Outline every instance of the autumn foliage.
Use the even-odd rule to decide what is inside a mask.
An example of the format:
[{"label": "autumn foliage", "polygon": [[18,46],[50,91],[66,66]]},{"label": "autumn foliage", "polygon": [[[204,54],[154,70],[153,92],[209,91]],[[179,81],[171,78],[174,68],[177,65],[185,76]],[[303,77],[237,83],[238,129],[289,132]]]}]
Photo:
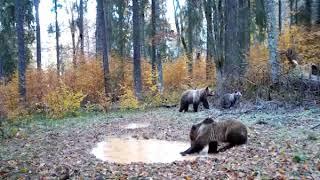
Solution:
[{"label": "autumn foliage", "polygon": [[59,118],[66,116],[76,115],[80,109],[106,111],[110,110],[113,103],[121,109],[133,109],[159,106],[169,103],[176,104],[181,93],[184,89],[201,87],[211,83],[206,81],[205,74],[205,59],[200,59],[194,63],[194,70],[192,78],[188,77],[187,70],[186,57],[181,57],[171,62],[165,62],[163,66],[164,92],[160,94],[157,84],[152,84],[151,66],[148,60],[144,59],[141,66],[142,70],[143,92],[144,96],[142,101],[138,101],[135,96],[133,85],[133,65],[131,59],[121,59],[116,56],[111,56],[110,71],[112,91],[111,93],[113,97],[106,97],[104,90],[104,82],[102,64],[100,60],[92,59],[87,59],[85,63],[77,65],[77,68],[66,68],[64,73],[59,78],[53,66],[41,71],[31,67],[28,68],[26,77],[27,87],[27,105],[23,107],[19,104],[18,81],[17,74],[14,75],[9,82],[0,86],[1,109],[0,108],[1,115],[10,118],[14,118],[35,113],[45,113],[48,117]]},{"label": "autumn foliage", "polygon": [[[292,66],[289,62],[285,54],[285,53],[289,48],[294,50],[298,55],[298,63],[302,65],[307,64],[313,63],[318,65],[320,64],[319,54],[320,50],[320,44],[318,43],[320,39],[320,29],[316,27],[312,29],[307,29],[304,27],[300,27],[292,26],[284,28],[279,38],[279,44],[278,49],[280,61],[279,65],[281,70],[280,75],[280,79],[282,84],[288,84],[288,75],[292,70]],[[248,54],[249,67],[246,74],[245,79],[244,87],[243,91],[246,93],[247,97],[251,97],[254,99],[258,97],[266,98],[263,94],[265,95],[269,93],[271,82],[270,76],[269,55],[267,45],[263,43],[257,43],[252,45]],[[285,98],[286,101],[291,100],[296,100],[293,96],[297,96],[296,92],[292,89],[289,91],[285,88],[277,92],[276,92],[278,97],[280,96]],[[299,97],[302,94],[298,94]]]},{"label": "autumn foliage", "polygon": [[[128,58],[123,58],[113,55],[110,59],[111,97],[105,97],[103,72],[101,60],[87,57],[85,63],[79,64],[76,68],[70,67],[66,67],[64,73],[58,78],[56,70],[53,66],[41,71],[29,67],[27,71],[26,83],[27,89],[27,102],[26,106],[21,106],[19,102],[18,85],[17,74],[13,75],[10,81],[0,84],[0,109],[1,117],[13,118],[27,115],[35,113],[44,113],[48,116],[58,118],[70,115],[76,115],[80,109],[91,110],[107,111],[115,107],[125,110],[160,106],[164,104],[177,104],[182,91],[192,88],[200,88],[206,86],[215,86],[215,68],[209,71],[210,76],[206,78],[206,66],[205,57],[194,60],[192,77],[188,76],[187,63],[187,56],[182,56],[173,60],[163,60],[163,92],[159,92],[157,84],[153,84],[152,80],[151,65],[148,59],[142,59],[141,65],[142,71],[143,93],[143,97],[142,101],[138,101],[135,96],[133,85],[133,66],[132,59]],[[260,93],[266,91],[270,83],[269,73],[268,50],[265,43],[256,43],[251,46],[250,50],[247,54],[248,66],[242,89],[247,97],[255,97]],[[318,59],[320,50],[319,39],[320,41],[320,31],[316,29],[309,30],[299,27],[285,28],[280,37],[279,48],[280,53],[289,48],[293,48],[301,55],[302,63],[320,63]],[[289,66],[285,57],[281,56],[281,68],[284,72],[288,70]]]}]

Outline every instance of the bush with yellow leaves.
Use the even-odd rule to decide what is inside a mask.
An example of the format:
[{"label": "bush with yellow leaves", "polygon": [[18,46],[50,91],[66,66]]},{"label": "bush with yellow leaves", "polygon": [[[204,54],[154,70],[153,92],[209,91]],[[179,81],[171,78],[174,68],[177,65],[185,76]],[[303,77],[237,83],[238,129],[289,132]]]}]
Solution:
[{"label": "bush with yellow leaves", "polygon": [[139,102],[134,93],[130,88],[123,88],[124,90],[124,94],[120,96],[120,109],[123,110],[131,110],[138,109],[139,107]]},{"label": "bush with yellow leaves", "polygon": [[25,117],[28,115],[28,111],[26,110],[24,106],[19,103],[20,98],[19,100],[18,81],[18,75],[16,72],[12,77],[10,82],[8,84],[4,85],[0,85],[0,100],[2,101],[0,104],[2,106],[0,109],[1,109],[0,116],[6,117],[9,119],[15,119],[21,117]]},{"label": "bush with yellow leaves", "polygon": [[55,90],[51,92],[45,96],[45,101],[49,109],[49,116],[53,118],[62,118],[62,117],[70,115],[75,116],[79,111],[81,102],[85,96],[81,91],[77,92],[73,92],[72,89],[68,88],[67,86],[63,84]]}]

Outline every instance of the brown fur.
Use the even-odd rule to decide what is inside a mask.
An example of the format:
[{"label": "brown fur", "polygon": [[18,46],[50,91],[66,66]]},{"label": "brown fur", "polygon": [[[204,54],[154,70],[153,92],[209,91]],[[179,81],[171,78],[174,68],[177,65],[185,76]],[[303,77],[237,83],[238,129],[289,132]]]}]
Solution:
[{"label": "brown fur", "polygon": [[209,145],[208,153],[218,153],[217,147],[219,142],[225,142],[230,144],[219,151],[226,150],[236,145],[246,144],[247,140],[247,129],[245,125],[239,121],[235,120],[227,120],[216,122],[212,118],[208,118],[203,121],[197,124],[192,126],[190,133],[191,147],[185,151],[180,153],[183,155],[195,153],[199,152],[207,145]]},{"label": "brown fur", "polygon": [[181,97],[180,103],[180,107],[179,112],[185,111],[186,113],[188,110],[188,108],[190,104],[193,104],[194,111],[197,112],[199,104],[202,102],[203,106],[207,109],[209,109],[209,104],[207,98],[209,96],[213,96],[213,94],[209,88],[207,86],[206,88],[194,90],[188,90],[184,92],[183,93]]},{"label": "brown fur", "polygon": [[242,96],[241,92],[237,91],[233,92],[235,93],[228,93],[223,96],[220,103],[221,103],[222,108],[229,108],[233,107],[240,98]]}]

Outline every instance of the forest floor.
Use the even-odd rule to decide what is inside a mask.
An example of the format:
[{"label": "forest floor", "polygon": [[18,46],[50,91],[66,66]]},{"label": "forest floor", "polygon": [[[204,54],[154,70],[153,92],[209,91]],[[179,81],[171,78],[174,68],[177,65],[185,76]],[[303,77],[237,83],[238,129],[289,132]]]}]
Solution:
[{"label": "forest floor", "polygon": [[[0,142],[0,179],[35,178],[64,179],[68,178],[75,179],[104,179],[109,178],[118,179],[230,179],[320,179],[320,127],[312,128],[320,123],[320,107],[306,108],[259,108],[255,107],[220,111],[219,109],[201,110],[197,113],[190,112],[186,113],[179,113],[177,108],[161,108],[131,112],[112,112],[105,114],[100,114],[60,120],[48,120],[44,119],[30,122],[19,127],[15,137],[9,139],[5,139]],[[188,142],[188,135],[190,128],[193,124],[202,120],[207,117],[222,118],[237,118],[246,124],[249,129],[249,139],[246,145],[238,146],[221,153],[204,156],[200,156],[193,160],[175,161],[171,163],[142,163],[120,164],[101,161],[90,153],[97,143],[104,140],[108,137],[120,137],[127,136],[174,141],[181,141]],[[133,122],[151,124],[147,127],[138,129],[125,129],[120,127]]]}]

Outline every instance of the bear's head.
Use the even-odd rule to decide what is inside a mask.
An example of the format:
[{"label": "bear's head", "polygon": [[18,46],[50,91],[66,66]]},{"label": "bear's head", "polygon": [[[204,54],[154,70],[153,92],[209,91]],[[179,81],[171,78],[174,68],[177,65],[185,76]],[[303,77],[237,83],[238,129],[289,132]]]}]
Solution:
[{"label": "bear's head", "polygon": [[242,95],[243,94],[239,91],[235,91],[233,94],[235,99],[239,99]]},{"label": "bear's head", "polygon": [[203,96],[205,97],[210,96],[214,96],[214,91],[212,90],[207,86],[206,88],[202,89],[202,93],[201,91],[202,95]]},{"label": "bear's head", "polygon": [[203,125],[207,125],[215,123],[213,122],[215,121],[211,118],[206,118],[206,119],[199,123],[193,125],[190,131],[189,138],[190,136],[191,146],[196,139],[200,132],[199,133],[199,128]]}]

